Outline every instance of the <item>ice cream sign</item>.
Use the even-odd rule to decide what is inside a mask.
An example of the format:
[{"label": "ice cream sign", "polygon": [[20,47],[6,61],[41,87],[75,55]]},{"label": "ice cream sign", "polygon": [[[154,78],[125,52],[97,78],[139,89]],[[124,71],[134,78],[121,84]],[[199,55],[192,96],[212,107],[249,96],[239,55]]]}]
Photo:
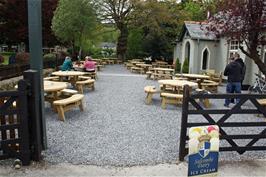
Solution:
[{"label": "ice cream sign", "polygon": [[194,127],[190,128],[189,131],[189,157],[188,172],[188,176],[194,176],[217,173],[218,167],[219,145],[219,127],[215,125],[210,125],[212,126]]}]

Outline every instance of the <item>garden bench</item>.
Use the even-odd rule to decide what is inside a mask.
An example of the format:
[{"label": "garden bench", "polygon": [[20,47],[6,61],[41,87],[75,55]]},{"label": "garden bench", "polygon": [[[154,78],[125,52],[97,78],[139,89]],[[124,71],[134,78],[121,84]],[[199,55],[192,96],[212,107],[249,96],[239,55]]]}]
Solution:
[{"label": "garden bench", "polygon": [[132,69],[130,68],[134,66],[133,64],[129,63],[127,63],[126,66],[128,70]]},{"label": "garden bench", "polygon": [[45,77],[44,80],[47,81],[59,81],[59,76],[54,76],[50,77]]},{"label": "garden bench", "polygon": [[79,76],[78,79],[81,80],[87,80],[92,78],[88,76],[87,76]]},{"label": "garden bench", "polygon": [[166,104],[176,104],[174,105],[182,104],[183,96],[182,94],[165,93],[161,93],[162,101],[161,106],[164,110],[166,108]]},{"label": "garden bench", "polygon": [[69,89],[64,89],[60,91],[60,96],[66,97],[64,96],[70,96],[78,93],[78,91],[77,90]]},{"label": "garden bench", "polygon": [[146,73],[147,77],[145,78],[150,79],[151,79],[152,72],[151,71],[147,71]]},{"label": "garden bench", "polygon": [[209,80],[204,80],[201,84],[202,89],[208,91],[212,93],[217,93],[218,91],[218,87],[219,83]]},{"label": "garden bench", "polygon": [[101,71],[103,66],[104,65],[97,65],[97,71]]},{"label": "garden bench", "polygon": [[259,104],[260,104],[265,107],[266,107],[266,99],[260,99],[258,100],[257,100]]},{"label": "garden bench", "polygon": [[59,119],[62,121],[65,121],[65,112],[75,107],[79,106],[80,110],[83,111],[83,107],[82,100],[84,97],[84,95],[82,94],[75,94],[70,97],[63,99],[54,101],[53,104],[56,108],[59,115]]},{"label": "garden bench", "polygon": [[92,79],[97,79],[97,73],[95,72],[84,72],[84,75],[90,77]]},{"label": "garden bench", "polygon": [[157,93],[159,91],[157,91],[155,86],[148,86],[144,87],[145,94],[146,93],[147,93],[146,100],[146,104],[151,104],[152,100],[153,94]]},{"label": "garden bench", "polygon": [[143,74],[144,73],[144,69],[143,68],[135,67],[131,67],[131,72],[133,72]]},{"label": "garden bench", "polygon": [[[208,100],[210,99],[200,99],[199,101],[203,103],[201,104],[203,104],[205,108],[209,108],[211,105],[210,101]],[[209,92],[209,91],[202,89],[196,89],[196,92],[200,94],[208,94]]]},{"label": "garden bench", "polygon": [[95,80],[93,79],[89,79],[87,80],[81,81],[77,81],[76,84],[77,89],[79,93],[83,94],[84,87],[87,87],[92,89],[93,91],[95,89],[94,84]]},{"label": "garden bench", "polygon": [[123,64],[123,61],[121,60],[117,60],[117,64]]}]

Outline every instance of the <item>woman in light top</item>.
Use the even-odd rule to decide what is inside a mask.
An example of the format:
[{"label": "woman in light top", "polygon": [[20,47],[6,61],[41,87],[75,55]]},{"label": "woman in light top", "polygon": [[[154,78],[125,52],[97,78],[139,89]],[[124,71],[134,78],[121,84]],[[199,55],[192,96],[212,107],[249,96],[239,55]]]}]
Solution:
[{"label": "woman in light top", "polygon": [[96,62],[92,61],[92,58],[88,56],[85,57],[84,70],[87,72],[95,72],[96,68]]}]

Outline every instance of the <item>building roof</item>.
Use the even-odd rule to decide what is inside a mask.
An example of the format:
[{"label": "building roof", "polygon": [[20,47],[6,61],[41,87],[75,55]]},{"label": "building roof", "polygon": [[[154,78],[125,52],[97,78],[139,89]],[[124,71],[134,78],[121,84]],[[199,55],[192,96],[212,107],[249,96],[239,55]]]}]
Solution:
[{"label": "building roof", "polygon": [[180,38],[179,37],[178,41],[181,41],[186,33],[191,37],[191,39],[209,40],[218,40],[218,39],[215,35],[215,34],[207,30],[208,24],[205,22],[187,21],[185,21],[184,24],[183,29],[181,33]]}]

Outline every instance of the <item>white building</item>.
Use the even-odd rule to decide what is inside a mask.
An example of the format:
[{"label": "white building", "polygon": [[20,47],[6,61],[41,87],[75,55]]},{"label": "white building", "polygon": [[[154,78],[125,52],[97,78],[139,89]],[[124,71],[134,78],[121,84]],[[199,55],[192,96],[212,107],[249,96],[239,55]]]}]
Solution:
[{"label": "white building", "polygon": [[[240,45],[238,41],[229,41],[225,38],[216,38],[216,36],[206,30],[207,24],[191,21],[185,21],[182,31],[179,37],[176,42],[174,50],[174,59],[179,59],[180,63],[183,63],[186,58],[189,60],[189,73],[200,73],[202,70],[213,69],[218,73],[223,72],[228,62],[229,56],[237,52],[238,52],[244,61],[246,65],[246,73],[244,83],[251,85],[255,80],[255,73],[259,73],[258,67],[252,60],[247,58],[247,56],[240,51],[239,46]],[[261,55],[263,60],[266,61],[266,48],[262,48],[261,51],[264,55]]]}]

